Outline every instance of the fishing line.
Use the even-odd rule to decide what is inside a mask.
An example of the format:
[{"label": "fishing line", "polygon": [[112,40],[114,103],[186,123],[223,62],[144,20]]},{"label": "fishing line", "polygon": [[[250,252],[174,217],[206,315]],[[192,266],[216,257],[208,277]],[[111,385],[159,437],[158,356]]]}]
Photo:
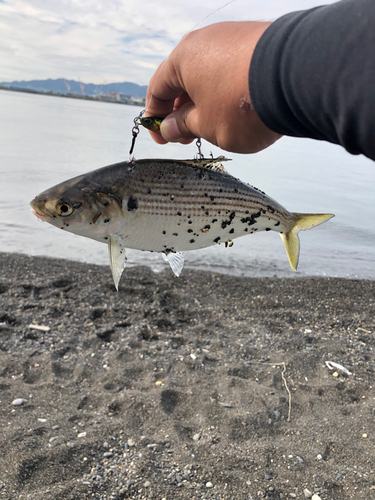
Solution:
[{"label": "fishing line", "polygon": [[[237,1],[238,0],[231,0],[217,9],[213,12],[200,21],[192,28],[186,33],[183,36],[177,46],[193,31],[196,29],[207,20],[209,19],[216,14],[221,10],[225,8],[229,5]],[[169,58],[171,54],[171,52],[167,57],[156,70],[156,79],[152,89],[149,104],[145,109],[144,112],[147,112],[149,106],[150,106],[153,96],[153,89],[154,89],[159,77],[160,73],[160,71]]]},{"label": "fishing line", "polygon": [[[134,125],[132,129],[132,140],[130,149],[129,153],[129,157],[130,161],[133,159],[132,155],[137,137],[139,133],[139,126],[141,123],[140,119],[147,111],[152,101],[153,95],[153,91],[157,82],[159,78],[161,69],[162,69],[169,58],[172,52],[167,56],[167,57],[158,67],[155,73],[156,74],[156,78],[152,88],[151,93],[150,100],[147,107],[141,111],[139,115],[135,117],[133,121]],[[220,11],[228,6],[238,0],[230,0],[200,21],[187,32],[183,36],[177,45],[178,46],[190,33],[196,29],[202,24]],[[199,137],[196,142],[198,150],[198,157],[203,158],[204,156],[201,152],[201,140]]]}]

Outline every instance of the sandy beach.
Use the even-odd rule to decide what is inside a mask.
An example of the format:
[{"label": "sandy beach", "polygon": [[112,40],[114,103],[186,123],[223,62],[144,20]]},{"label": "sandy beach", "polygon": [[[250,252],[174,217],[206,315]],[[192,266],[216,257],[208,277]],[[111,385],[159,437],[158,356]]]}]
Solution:
[{"label": "sandy beach", "polygon": [[[322,278],[242,278],[184,269],[178,280],[169,269],[159,275],[144,266],[126,269],[116,293],[109,268],[61,260],[2,253],[0,257],[0,499],[62,500],[67,499],[211,499],[256,500],[305,499],[316,493],[321,500],[375,499],[375,281]],[[326,361],[336,362],[346,369],[327,367]]]}]

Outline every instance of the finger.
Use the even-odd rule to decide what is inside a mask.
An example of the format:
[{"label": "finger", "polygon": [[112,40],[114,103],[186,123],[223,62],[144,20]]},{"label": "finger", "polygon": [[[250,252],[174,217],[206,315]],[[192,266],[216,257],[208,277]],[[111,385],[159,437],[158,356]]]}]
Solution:
[{"label": "finger", "polygon": [[160,132],[164,140],[168,142],[174,142],[189,143],[197,137],[201,137],[197,110],[193,102],[189,102],[181,106],[165,118],[161,124]]},{"label": "finger", "polygon": [[171,62],[171,56],[161,64],[149,82],[146,99],[146,108],[149,116],[165,116],[169,114],[173,111],[174,103],[180,96],[184,94],[185,90],[181,85],[173,64]]}]

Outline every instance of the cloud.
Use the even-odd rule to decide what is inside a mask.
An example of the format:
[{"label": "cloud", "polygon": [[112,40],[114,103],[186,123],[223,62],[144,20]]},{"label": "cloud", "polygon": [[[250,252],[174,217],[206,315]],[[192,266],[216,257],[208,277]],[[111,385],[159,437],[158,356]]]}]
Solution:
[{"label": "cloud", "polygon": [[[161,61],[165,58],[184,35],[218,8],[217,0],[189,0],[166,0],[161,1],[137,0],[35,0],[29,2],[25,0],[0,0],[0,30],[2,34],[2,43],[0,49],[1,68],[0,81],[39,79],[66,77],[92,83],[130,81],[140,84],[146,84]],[[200,26],[214,22],[229,20],[274,19],[287,12],[320,4],[315,0],[265,0],[261,2],[242,0],[237,0],[203,22]]]}]

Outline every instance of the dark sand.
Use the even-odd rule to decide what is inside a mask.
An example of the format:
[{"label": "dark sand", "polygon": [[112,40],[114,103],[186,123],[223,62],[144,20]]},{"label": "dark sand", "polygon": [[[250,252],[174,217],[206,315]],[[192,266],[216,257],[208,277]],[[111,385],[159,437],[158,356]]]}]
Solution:
[{"label": "dark sand", "polygon": [[[185,270],[177,280],[169,269],[158,275],[143,267],[126,269],[117,294],[108,267],[0,253],[1,274],[0,287],[0,499],[234,499],[304,499],[304,488],[318,494],[322,500],[375,499],[375,352],[375,281],[315,278],[277,279],[249,279]],[[340,363],[354,374],[347,375],[340,371],[337,377],[324,364],[328,359]],[[291,419],[288,423],[288,394],[282,378],[283,367],[275,363],[286,363],[285,380],[291,392]],[[50,327],[48,333],[29,328],[31,323]],[[17,397],[27,400],[22,406],[12,406]]]}]

